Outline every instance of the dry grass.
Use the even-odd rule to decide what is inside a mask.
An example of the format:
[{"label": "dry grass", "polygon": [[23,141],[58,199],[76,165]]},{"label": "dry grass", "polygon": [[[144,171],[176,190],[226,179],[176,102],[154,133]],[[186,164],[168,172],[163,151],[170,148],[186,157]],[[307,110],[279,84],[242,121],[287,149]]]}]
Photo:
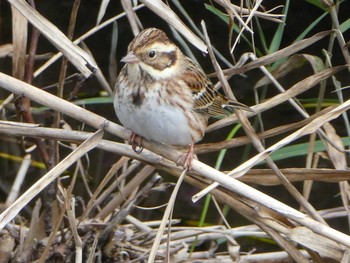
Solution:
[{"label": "dry grass", "polygon": [[[5,140],[24,137],[33,138],[32,143],[12,142],[15,148],[27,148],[21,155],[21,163],[11,189],[7,193],[0,218],[0,262],[146,262],[287,262],[291,259],[297,262],[349,262],[350,236],[341,228],[326,221],[333,218],[347,217],[350,222],[347,152],[348,141],[338,134],[349,134],[347,112],[350,107],[350,100],[346,100],[343,88],[350,83],[342,83],[336,78],[341,73],[348,75],[350,60],[348,45],[342,33],[350,27],[338,19],[338,11],[342,6],[332,5],[325,9],[331,21],[328,30],[304,36],[283,48],[276,44],[283,35],[283,24],[287,16],[280,13],[283,8],[267,10],[257,0],[252,7],[250,1],[244,2],[244,6],[236,6],[225,0],[218,0],[207,8],[226,21],[225,30],[229,27],[228,52],[235,54],[237,46],[246,38],[265,33],[257,24],[259,20],[272,25],[280,25],[268,52],[260,52],[252,40],[251,52],[242,55],[238,62],[214,48],[207,27],[210,21],[197,26],[176,0],[169,6],[158,0],[144,0],[141,5],[133,7],[130,1],[121,1],[124,11],[101,23],[108,8],[108,1],[102,1],[97,19],[97,25],[82,36],[72,40],[80,2],[75,0],[67,34],[63,33],[46,18],[35,11],[33,2],[7,0],[12,7],[13,41],[10,54],[8,45],[0,46],[2,54],[12,55],[13,75],[0,73],[0,87],[8,92],[0,107],[3,116],[15,110],[22,121],[9,121],[4,116],[0,122],[0,132]],[[169,146],[143,140],[144,151],[137,155],[128,144],[112,141],[106,134],[126,140],[131,133],[117,124],[70,101],[64,93],[68,64],[74,65],[76,71],[85,79],[94,74],[102,89],[111,95],[112,89],[95,61],[94,53],[89,51],[82,41],[114,22],[126,17],[134,34],[138,33],[144,18],[137,14],[140,9],[149,9],[173,27],[172,32],[184,50],[190,51],[186,41],[202,51],[208,52],[215,71],[212,75],[219,79],[218,85],[230,98],[234,96],[228,81],[233,75],[260,70],[264,76],[255,85],[256,99],[252,114],[238,110],[231,116],[217,121],[208,127],[208,132],[226,128],[239,121],[246,135],[218,142],[200,144],[195,148],[200,160],[194,160],[192,172],[184,171],[175,164],[181,152]],[[196,202],[210,192],[215,208],[212,213],[220,214],[220,223],[196,227],[184,225],[173,216],[175,202],[179,202],[178,192],[183,186],[183,181],[202,190],[186,202]],[[249,144],[254,147],[256,153],[237,166],[229,163],[230,171],[222,172],[200,161],[203,153],[215,152]],[[87,157],[93,149],[116,156],[117,160],[91,190],[87,176]],[[342,205],[317,210],[309,199],[315,180],[330,185],[338,184]],[[135,216],[134,211],[155,192],[172,192],[161,220],[149,221]],[[309,138],[303,155],[305,166],[280,169],[273,154],[294,144],[298,146],[299,138]],[[265,131],[264,113],[287,104],[304,119],[297,122],[287,121]],[[31,85],[34,77],[45,77],[46,71],[63,56],[57,82],[57,95]],[[40,43],[39,32],[56,47],[57,54],[48,57],[42,66],[35,68],[36,48]],[[32,106],[33,102],[49,108],[54,116],[51,127],[36,124]],[[254,188],[251,184],[268,186],[282,185],[291,199],[286,203]],[[283,85],[279,80],[288,74],[292,74],[303,64],[311,65],[312,73],[290,86]],[[24,192],[19,190],[31,166],[37,166],[47,172]],[[250,223],[233,227],[219,207],[223,204],[244,216]],[[297,97],[317,88],[319,94],[312,111],[307,112]],[[305,49],[317,44],[328,39],[328,52],[318,56],[304,53]],[[330,83],[335,87],[339,103],[328,106],[322,105],[325,91],[332,88]],[[249,238],[258,240],[256,250],[246,251],[241,248],[240,242]],[[166,173],[178,178],[175,186],[164,183],[161,178]],[[258,92],[268,86],[275,89],[273,95],[261,99]],[[334,64],[331,55],[334,50],[341,51],[343,63]],[[78,180],[83,180],[85,199],[75,194]],[[320,156],[328,158],[331,165],[327,169],[318,166]],[[79,130],[74,121],[93,128],[95,132]],[[8,150],[1,157],[15,162],[16,157]],[[27,22],[37,27],[28,38]],[[341,131],[332,126],[333,119],[342,122]],[[264,249],[264,245],[274,243],[274,253]],[[25,209],[31,216],[26,220],[19,215]],[[110,72],[116,72],[116,62],[110,61]],[[252,123],[254,119],[260,122],[260,133]],[[294,182],[304,182],[301,191],[296,188]],[[115,25],[112,30],[115,37],[120,35]],[[38,153],[43,162],[32,161]],[[324,198],[322,193],[316,192],[320,201]],[[46,198],[37,198],[45,190]],[[78,91],[82,84],[78,81],[75,87]],[[323,150],[313,150],[319,143]],[[263,161],[267,169],[259,168]],[[265,146],[265,139],[272,139]],[[3,174],[13,172],[4,169]],[[298,204],[292,207],[290,201]],[[237,32],[232,28],[238,25]]]}]

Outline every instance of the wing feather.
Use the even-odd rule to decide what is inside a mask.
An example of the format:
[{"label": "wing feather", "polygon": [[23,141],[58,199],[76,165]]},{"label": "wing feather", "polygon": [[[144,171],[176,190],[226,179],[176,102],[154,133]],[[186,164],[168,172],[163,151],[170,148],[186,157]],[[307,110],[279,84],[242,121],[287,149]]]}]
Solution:
[{"label": "wing feather", "polygon": [[212,83],[204,73],[200,67],[197,63],[188,58],[187,59],[187,67],[184,73],[184,78],[183,80],[186,84],[191,90],[194,101],[194,110],[201,113],[206,114],[210,116],[214,116],[227,115],[227,109],[232,112],[232,108],[239,108],[245,110],[252,111],[249,107],[239,102],[227,99],[227,98],[214,89],[214,87]]}]

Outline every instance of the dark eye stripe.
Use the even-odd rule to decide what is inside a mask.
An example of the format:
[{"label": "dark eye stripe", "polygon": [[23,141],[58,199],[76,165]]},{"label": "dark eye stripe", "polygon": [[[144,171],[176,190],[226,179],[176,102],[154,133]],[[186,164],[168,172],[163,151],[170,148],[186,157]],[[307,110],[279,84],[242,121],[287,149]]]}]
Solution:
[{"label": "dark eye stripe", "polygon": [[169,64],[168,62],[167,67],[169,67],[175,64],[177,58],[176,56],[176,52],[174,51],[170,51],[172,52],[162,52],[162,55],[168,58],[169,60]]}]

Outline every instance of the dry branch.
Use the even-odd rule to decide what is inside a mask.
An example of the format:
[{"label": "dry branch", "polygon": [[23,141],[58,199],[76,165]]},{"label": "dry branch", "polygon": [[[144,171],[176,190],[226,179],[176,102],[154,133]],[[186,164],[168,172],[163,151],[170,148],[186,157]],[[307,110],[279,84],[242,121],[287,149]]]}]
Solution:
[{"label": "dry branch", "polygon": [[51,23],[44,17],[23,0],[8,0],[8,2],[20,12],[21,12],[23,16],[27,18],[29,22],[33,24],[48,40],[54,44],[56,48],[62,52],[70,61],[87,79],[92,73],[91,69],[97,68],[96,64],[93,61],[90,56],[77,46],[72,43],[58,28]]},{"label": "dry branch", "polygon": [[[193,170],[202,176],[217,182],[234,193],[238,193],[252,201],[267,207],[275,211],[288,218],[292,221],[307,227],[313,231],[325,237],[350,247],[350,237],[345,234],[331,228],[323,224],[317,222],[309,218],[304,214],[266,195],[206,165],[194,159],[193,164]],[[128,133],[118,125],[108,121],[97,115],[61,99],[44,91],[38,89],[32,86],[10,77],[0,72],[0,86],[10,91],[28,96],[33,100],[86,123],[96,128],[105,127],[105,130],[113,134],[121,136],[125,138]],[[180,154],[171,148],[164,145],[149,142],[145,140],[143,145],[147,148],[173,161],[177,160]],[[344,104],[331,111],[330,117],[334,118],[347,108],[348,104]],[[324,116],[323,121],[329,117],[329,116]]]}]

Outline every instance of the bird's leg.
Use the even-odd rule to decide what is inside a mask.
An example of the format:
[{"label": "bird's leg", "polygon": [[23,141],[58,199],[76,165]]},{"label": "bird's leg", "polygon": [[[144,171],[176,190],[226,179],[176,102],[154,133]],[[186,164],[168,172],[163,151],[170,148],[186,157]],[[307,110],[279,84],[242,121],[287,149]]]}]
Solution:
[{"label": "bird's leg", "polygon": [[194,144],[191,144],[189,149],[187,153],[182,154],[179,158],[176,163],[178,165],[183,165],[183,167],[189,171],[191,170],[192,166],[193,157],[194,153],[193,154],[194,148]]},{"label": "bird's leg", "polygon": [[142,152],[143,148],[141,145],[141,143],[142,137],[137,134],[133,132],[132,133],[129,140],[132,148],[137,154],[140,154]]}]

